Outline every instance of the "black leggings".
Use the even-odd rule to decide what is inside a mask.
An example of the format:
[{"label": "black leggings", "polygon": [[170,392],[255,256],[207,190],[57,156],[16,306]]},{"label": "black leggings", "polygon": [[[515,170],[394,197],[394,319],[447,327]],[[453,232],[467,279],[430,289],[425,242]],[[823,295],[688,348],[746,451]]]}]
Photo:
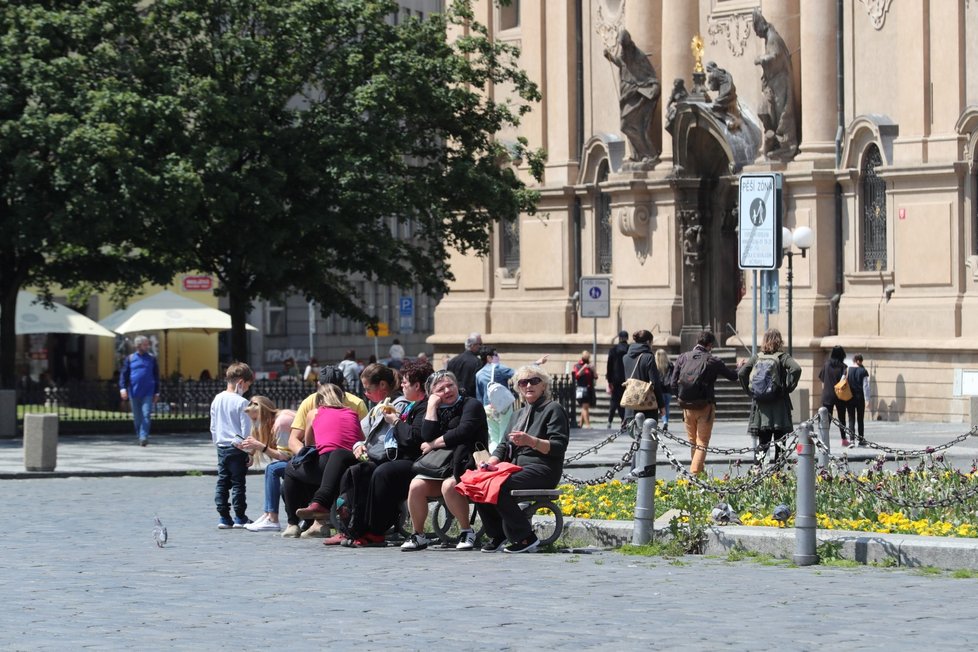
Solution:
[{"label": "black leggings", "polygon": [[829,418],[832,416],[833,406],[837,414],[837,418],[841,425],[839,428],[841,438],[848,440],[847,433],[845,429],[846,423],[846,406],[847,402],[837,400],[830,404],[824,404],[821,406],[828,409]]}]

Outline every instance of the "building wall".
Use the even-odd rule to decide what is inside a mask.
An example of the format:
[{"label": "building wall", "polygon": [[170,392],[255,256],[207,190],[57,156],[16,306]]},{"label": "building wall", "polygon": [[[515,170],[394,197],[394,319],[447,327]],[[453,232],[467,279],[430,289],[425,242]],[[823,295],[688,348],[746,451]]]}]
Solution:
[{"label": "building wall", "polygon": [[[814,247],[792,257],[792,343],[812,396],[820,395],[817,373],[832,345],[863,353],[874,379],[874,411],[880,418],[961,421],[968,417],[969,370],[978,369],[976,286],[978,279],[976,144],[978,140],[978,5],[971,0],[879,3],[845,0],[841,27],[844,119],[839,165],[836,161],[836,5],[792,0],[569,0],[521,4],[519,26],[497,32],[500,38],[516,40],[524,50],[520,62],[542,89],[544,98],[520,129],[524,136],[551,151],[538,215],[520,217],[520,268],[503,270],[497,246],[487,259],[455,257],[452,263],[457,282],[437,307],[431,343],[439,353],[457,351],[466,333],[476,330],[517,362],[550,352],[552,371],[560,371],[597,339],[600,367],[617,330],[652,329],[656,344],[677,353],[683,321],[683,260],[671,136],[662,125],[672,78],[683,77],[689,88],[693,62],[688,45],[696,32],[704,39],[704,61],[715,61],[732,74],[742,106],[755,111],[761,100],[760,70],[753,62],[765,45],[751,30],[751,11],[759,6],[791,50],[802,152],[789,163],[766,162],[761,155],[744,172],[780,172],[785,178],[785,227],[810,226],[815,234]],[[606,180],[599,179],[600,162],[621,156],[617,69],[602,56],[618,27],[626,27],[657,69],[663,88],[652,138],[664,149],[656,169],[645,172],[612,171]],[[599,272],[600,193],[611,198],[611,318],[579,320],[574,295],[580,276]],[[863,160],[874,145],[883,157],[877,172],[885,187],[885,269],[867,269],[862,257],[868,240]],[[750,272],[741,277],[746,296],[737,306],[734,327],[749,346],[753,334]],[[787,332],[786,296],[787,268],[780,271],[781,311],[769,317],[770,325]],[[493,26],[501,15],[489,0],[478,3],[480,19]],[[724,332],[731,347],[740,341]]]}]

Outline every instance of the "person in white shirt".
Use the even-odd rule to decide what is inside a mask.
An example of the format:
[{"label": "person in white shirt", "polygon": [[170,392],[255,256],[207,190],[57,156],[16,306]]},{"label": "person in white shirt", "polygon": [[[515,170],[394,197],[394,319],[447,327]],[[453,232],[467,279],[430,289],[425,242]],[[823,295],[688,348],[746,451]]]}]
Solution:
[{"label": "person in white shirt", "polygon": [[[254,373],[246,363],[235,363],[230,365],[226,373],[227,388],[213,399],[210,410],[210,430],[213,442],[217,449],[218,471],[215,493],[215,502],[219,516],[218,529],[242,528],[251,522],[247,517],[246,486],[247,469],[251,464],[251,456],[240,446],[251,434],[252,422],[245,410],[249,401],[243,397],[254,381]],[[229,513],[232,505],[235,513],[233,522]],[[231,505],[227,502],[230,494]]]}]

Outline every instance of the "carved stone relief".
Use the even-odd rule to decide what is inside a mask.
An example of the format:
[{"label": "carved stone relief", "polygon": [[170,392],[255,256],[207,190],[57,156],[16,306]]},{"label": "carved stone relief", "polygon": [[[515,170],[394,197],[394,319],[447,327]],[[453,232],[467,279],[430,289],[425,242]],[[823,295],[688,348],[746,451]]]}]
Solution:
[{"label": "carved stone relief", "polygon": [[893,0],[859,0],[865,7],[873,25],[876,30],[880,30],[883,28],[886,16]]},{"label": "carved stone relief", "polygon": [[735,58],[743,55],[752,32],[752,16],[750,12],[739,14],[733,14],[717,18],[711,16],[708,20],[708,33],[711,38],[711,45],[717,45],[722,40],[726,41],[727,46]]},{"label": "carved stone relief", "polygon": [[648,238],[649,210],[646,206],[636,206],[633,208],[620,208],[618,212],[618,224],[619,230],[623,235],[637,239],[644,239]]}]

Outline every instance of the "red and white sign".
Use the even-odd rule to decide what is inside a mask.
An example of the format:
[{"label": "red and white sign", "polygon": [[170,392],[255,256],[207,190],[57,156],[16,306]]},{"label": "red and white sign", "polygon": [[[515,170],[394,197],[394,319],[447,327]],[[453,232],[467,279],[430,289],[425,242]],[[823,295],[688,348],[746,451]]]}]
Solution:
[{"label": "red and white sign", "polygon": [[213,278],[210,276],[185,276],[182,281],[183,289],[186,291],[209,291],[213,289]]}]

